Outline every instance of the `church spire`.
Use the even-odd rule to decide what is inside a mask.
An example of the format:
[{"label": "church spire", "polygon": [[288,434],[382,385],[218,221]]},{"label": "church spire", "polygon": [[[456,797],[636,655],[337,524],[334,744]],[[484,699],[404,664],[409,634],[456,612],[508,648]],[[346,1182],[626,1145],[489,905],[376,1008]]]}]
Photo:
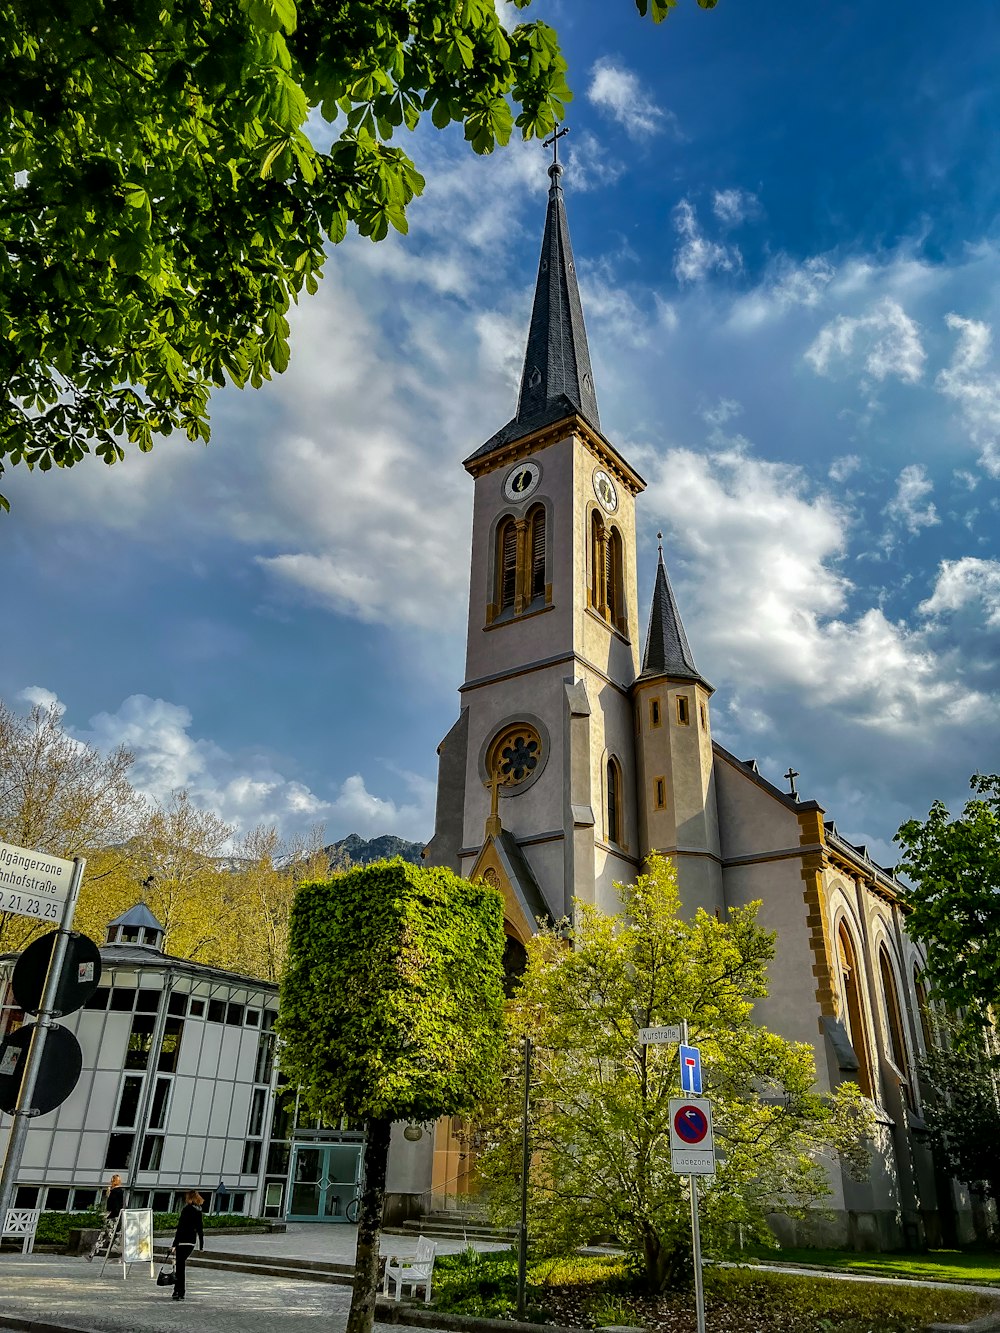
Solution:
[{"label": "church spire", "polygon": [[698,681],[708,689],[713,689],[702,677],[695,664],[692,651],[679,613],[663,559],[662,534],[657,533],[660,540],[656,578],[648,626],[640,679],[657,676]]},{"label": "church spire", "polygon": [[577,411],[595,429],[601,428],[581,302],[561,182],[562,167],[556,158],[549,168],[550,186],[546,218],[517,411],[515,421],[527,425],[565,398],[569,409]]},{"label": "church spire", "polygon": [[581,300],[561,183],[562,167],[557,158],[557,135],[545,143],[553,145],[554,159],[548,170],[551,183],[516,416],[465,462],[469,463],[506,444],[575,413],[582,417],[595,431],[601,429]]}]

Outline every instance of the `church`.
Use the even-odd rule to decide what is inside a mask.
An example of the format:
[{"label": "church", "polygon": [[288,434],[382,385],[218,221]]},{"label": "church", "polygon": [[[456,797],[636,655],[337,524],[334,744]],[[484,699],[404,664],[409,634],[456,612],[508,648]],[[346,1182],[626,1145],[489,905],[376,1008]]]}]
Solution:
[{"label": "church", "polygon": [[[755,1010],[759,1022],[814,1049],[820,1090],[854,1079],[873,1106],[878,1123],[868,1179],[858,1182],[835,1162],[825,1208],[808,1227],[776,1222],[782,1240],[876,1249],[971,1239],[970,1198],[936,1168],[923,1128],[917,1062],[926,1044],[929,1023],[919,948],[907,937],[897,881],[861,847],[846,842],[820,805],[790,792],[712,740],[712,686],[696,665],[660,547],[651,606],[641,621],[637,593],[636,507],[644,480],[602,431],[558,160],[554,162],[519,396],[515,416],[464,461],[475,485],[467,650],[459,717],[440,745],[435,832],[425,860],[495,884],[504,894],[509,958],[514,967],[538,919],[572,917],[574,898],[613,912],[620,906],[614,883],[634,880],[652,850],[674,859],[684,910],[718,912],[761,900],[760,924],[778,934],[769,995]],[[461,1151],[442,1125],[435,1145],[434,1196],[462,1187]]]}]

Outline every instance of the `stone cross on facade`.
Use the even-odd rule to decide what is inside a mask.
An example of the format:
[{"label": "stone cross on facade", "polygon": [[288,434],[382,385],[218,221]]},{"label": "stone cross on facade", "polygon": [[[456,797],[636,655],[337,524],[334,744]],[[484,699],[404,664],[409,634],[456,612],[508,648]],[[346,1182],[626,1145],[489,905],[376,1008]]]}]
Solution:
[{"label": "stone cross on facade", "polygon": [[800,774],[790,766],[784,777],[788,780],[790,793],[794,797],[798,800],[798,795],[795,780]]}]

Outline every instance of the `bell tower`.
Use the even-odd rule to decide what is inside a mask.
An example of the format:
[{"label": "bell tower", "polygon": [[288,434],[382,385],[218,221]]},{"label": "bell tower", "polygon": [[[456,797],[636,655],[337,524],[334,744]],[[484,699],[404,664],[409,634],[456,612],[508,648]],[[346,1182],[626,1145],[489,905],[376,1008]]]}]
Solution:
[{"label": "bell tower", "polygon": [[633,879],[641,866],[631,688],[639,671],[634,502],[645,482],[601,432],[597,400],[558,160],[554,161],[516,415],[463,463],[475,483],[467,649],[460,717],[439,748],[439,779],[435,835],[425,853],[429,861],[498,882],[508,902],[508,931],[520,938],[539,915],[557,920],[571,913],[573,896],[614,907],[613,881]]}]

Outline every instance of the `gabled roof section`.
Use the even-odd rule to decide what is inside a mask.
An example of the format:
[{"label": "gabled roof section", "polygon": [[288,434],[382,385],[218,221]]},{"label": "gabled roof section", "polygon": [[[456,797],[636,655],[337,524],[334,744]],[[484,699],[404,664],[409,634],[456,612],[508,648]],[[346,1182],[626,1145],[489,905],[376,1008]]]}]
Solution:
[{"label": "gabled roof section", "polygon": [[465,462],[485,456],[493,450],[576,413],[597,432],[601,428],[582,307],[561,183],[562,166],[556,161],[548,168],[551,181],[544,232],[516,416]]},{"label": "gabled roof section", "polygon": [[641,671],[638,680],[662,676],[678,679],[697,681],[710,691],[714,688],[702,677],[695,664],[692,651],[684,629],[665,567],[661,545],[659,549],[658,564]]}]

